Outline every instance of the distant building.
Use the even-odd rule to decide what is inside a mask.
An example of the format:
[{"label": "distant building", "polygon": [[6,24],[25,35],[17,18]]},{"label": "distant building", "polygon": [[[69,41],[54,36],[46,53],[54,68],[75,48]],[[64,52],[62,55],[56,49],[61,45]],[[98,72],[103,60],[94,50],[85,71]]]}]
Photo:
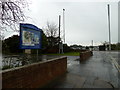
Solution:
[{"label": "distant building", "polygon": [[71,45],[70,48],[75,50],[82,49],[82,46],[80,45]]}]

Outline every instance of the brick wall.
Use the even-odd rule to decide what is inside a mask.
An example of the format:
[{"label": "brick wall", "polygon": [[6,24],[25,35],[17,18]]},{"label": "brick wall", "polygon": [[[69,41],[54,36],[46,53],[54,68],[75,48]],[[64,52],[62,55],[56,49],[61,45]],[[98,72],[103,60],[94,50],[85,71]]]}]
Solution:
[{"label": "brick wall", "polygon": [[81,52],[80,55],[80,61],[83,61],[87,59],[93,55],[93,52],[91,51],[83,51],[85,52]]},{"label": "brick wall", "polygon": [[31,65],[24,66],[13,69],[7,70],[2,72],[2,87],[5,88],[38,88],[42,87],[47,84],[51,82],[53,80],[54,80],[65,73],[67,70],[67,57],[59,57],[61,58],[52,59],[47,61],[36,63],[35,63]]}]

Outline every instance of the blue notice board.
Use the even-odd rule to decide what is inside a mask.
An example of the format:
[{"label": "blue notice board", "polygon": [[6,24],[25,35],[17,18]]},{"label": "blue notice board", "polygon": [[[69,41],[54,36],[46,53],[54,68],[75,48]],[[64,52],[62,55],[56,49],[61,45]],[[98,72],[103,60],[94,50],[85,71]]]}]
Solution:
[{"label": "blue notice board", "polygon": [[20,23],[20,49],[41,49],[41,31],[43,31],[34,25],[30,24],[26,24]]}]

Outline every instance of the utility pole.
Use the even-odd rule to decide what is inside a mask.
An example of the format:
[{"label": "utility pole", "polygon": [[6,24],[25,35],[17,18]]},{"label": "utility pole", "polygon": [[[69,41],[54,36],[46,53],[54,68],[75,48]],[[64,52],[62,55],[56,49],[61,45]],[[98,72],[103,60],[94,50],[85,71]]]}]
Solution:
[{"label": "utility pole", "polygon": [[110,7],[108,3],[108,22],[109,34],[109,50],[111,50],[111,38],[110,25]]}]

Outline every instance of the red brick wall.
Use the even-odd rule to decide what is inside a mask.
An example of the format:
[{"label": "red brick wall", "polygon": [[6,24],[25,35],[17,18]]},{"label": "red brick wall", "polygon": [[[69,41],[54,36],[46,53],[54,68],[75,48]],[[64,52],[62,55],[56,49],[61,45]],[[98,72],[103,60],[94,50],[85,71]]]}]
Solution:
[{"label": "red brick wall", "polygon": [[87,59],[93,55],[93,52],[91,51],[84,51],[86,52],[81,52],[80,55],[80,61],[86,60]]},{"label": "red brick wall", "polygon": [[[2,90],[2,73],[1,73],[0,74],[0,90]],[[1,71],[0,69],[0,73]]]},{"label": "red brick wall", "polygon": [[57,78],[63,74],[67,71],[67,57],[63,57],[55,59],[54,59],[47,61],[36,63],[34,63],[34,64],[21,67],[19,67],[15,69],[7,70],[3,72],[2,73],[2,87],[5,88],[38,88],[43,86],[49,83],[53,80]]}]

